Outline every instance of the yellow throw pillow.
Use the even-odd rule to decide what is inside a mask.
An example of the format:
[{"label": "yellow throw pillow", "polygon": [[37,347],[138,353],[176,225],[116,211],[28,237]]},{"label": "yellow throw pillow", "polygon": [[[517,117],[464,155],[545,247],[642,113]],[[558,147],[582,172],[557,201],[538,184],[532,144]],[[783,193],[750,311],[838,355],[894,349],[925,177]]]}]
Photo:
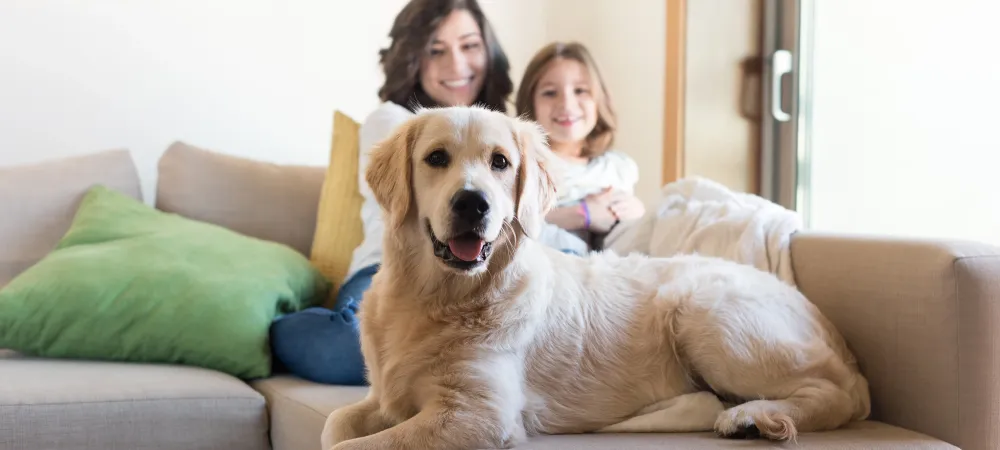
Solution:
[{"label": "yellow throw pillow", "polygon": [[319,202],[316,228],[311,253],[312,262],[333,284],[331,295],[325,306],[331,306],[349,268],[355,248],[362,242],[364,235],[360,212],[363,201],[358,185],[359,145],[359,134],[360,124],[342,112],[334,111],[332,142],[328,168],[325,177]]}]

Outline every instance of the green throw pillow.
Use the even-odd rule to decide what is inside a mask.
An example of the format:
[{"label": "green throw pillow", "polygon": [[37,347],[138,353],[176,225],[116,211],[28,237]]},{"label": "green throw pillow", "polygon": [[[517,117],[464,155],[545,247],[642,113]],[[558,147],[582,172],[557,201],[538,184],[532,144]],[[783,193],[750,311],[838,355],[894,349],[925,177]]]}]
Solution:
[{"label": "green throw pillow", "polygon": [[246,379],[270,376],[269,326],[275,317],[322,303],[331,285],[303,256],[285,245],[259,240],[213,225],[162,212],[101,185],[87,192],[69,230],[52,253],[0,289],[0,347],[45,357],[192,365],[213,369]]}]

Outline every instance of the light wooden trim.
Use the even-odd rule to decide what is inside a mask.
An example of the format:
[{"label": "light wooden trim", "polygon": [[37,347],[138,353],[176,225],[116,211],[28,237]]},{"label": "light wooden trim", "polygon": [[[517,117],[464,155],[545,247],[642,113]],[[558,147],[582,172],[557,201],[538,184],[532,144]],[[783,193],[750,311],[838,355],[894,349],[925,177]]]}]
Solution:
[{"label": "light wooden trim", "polygon": [[663,161],[662,183],[666,184],[682,178],[685,172],[684,143],[686,44],[687,0],[666,0],[666,34],[665,93]]}]

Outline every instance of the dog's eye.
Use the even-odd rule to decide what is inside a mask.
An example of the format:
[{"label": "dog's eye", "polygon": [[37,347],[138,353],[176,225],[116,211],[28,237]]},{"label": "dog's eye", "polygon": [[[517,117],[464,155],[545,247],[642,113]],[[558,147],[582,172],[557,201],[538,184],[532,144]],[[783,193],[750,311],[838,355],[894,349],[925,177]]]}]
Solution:
[{"label": "dog's eye", "polygon": [[441,149],[438,149],[433,151],[425,157],[424,161],[429,165],[433,167],[443,168],[449,166],[450,158],[447,152]]},{"label": "dog's eye", "polygon": [[509,166],[509,162],[505,156],[501,154],[497,153],[493,155],[491,164],[493,169],[498,170],[504,170]]}]

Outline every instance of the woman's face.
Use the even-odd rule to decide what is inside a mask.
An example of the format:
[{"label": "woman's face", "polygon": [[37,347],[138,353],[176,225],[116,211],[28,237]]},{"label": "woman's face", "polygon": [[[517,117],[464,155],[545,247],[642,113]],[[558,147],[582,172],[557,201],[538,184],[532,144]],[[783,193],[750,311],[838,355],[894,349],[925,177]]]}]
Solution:
[{"label": "woman's face", "polygon": [[564,144],[573,144],[582,143],[597,124],[597,103],[592,93],[590,74],[584,65],[573,59],[557,58],[550,64],[548,69],[543,73],[535,90],[534,105],[536,119],[547,131],[551,140]]},{"label": "woman's face", "polygon": [[427,53],[421,59],[420,82],[424,92],[436,102],[444,106],[471,106],[478,96],[484,84],[486,74],[487,58],[486,50],[481,31],[473,16],[467,10],[455,10],[444,19],[433,36]]}]

